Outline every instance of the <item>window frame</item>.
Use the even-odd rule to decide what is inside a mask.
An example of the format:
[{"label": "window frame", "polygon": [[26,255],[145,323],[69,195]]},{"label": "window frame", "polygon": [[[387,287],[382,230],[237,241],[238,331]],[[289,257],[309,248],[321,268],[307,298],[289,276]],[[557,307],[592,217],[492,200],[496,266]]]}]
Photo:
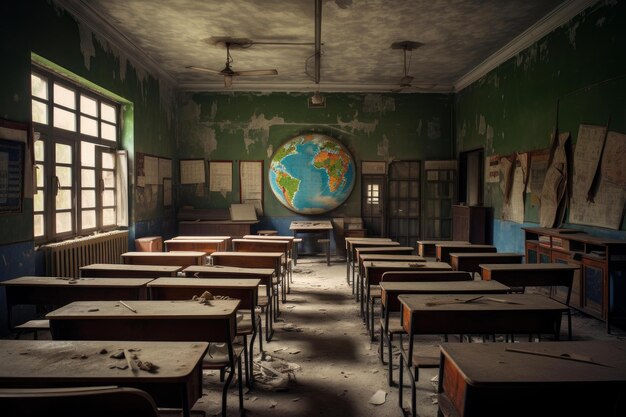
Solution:
[{"label": "window frame", "polygon": [[[47,81],[47,100],[33,95],[31,86],[31,102],[36,101],[47,106],[47,124],[33,121],[34,128],[39,134],[44,146],[44,161],[36,163],[43,165],[43,172],[37,172],[37,175],[43,175],[43,195],[44,200],[43,211],[33,211],[33,223],[36,215],[43,215],[43,235],[34,237],[35,243],[42,244],[117,229],[118,205],[117,197],[118,193],[116,177],[118,168],[116,156],[121,136],[122,105],[72,80],[33,64],[30,73]],[[57,143],[72,145],[72,170],[71,197],[72,203],[70,209],[57,209],[56,204],[56,174],[55,147]],[[75,132],[54,126],[54,107],[75,113]],[[75,95],[75,110],[54,101],[54,84],[73,91]],[[56,213],[71,211],[72,221],[71,232],[56,233]],[[106,190],[113,190],[113,205],[103,205],[103,193],[105,189],[103,181],[103,173],[113,171],[114,181]],[[83,165],[82,150],[85,142],[95,145],[94,167]],[[96,210],[95,227],[83,229],[82,215],[84,210]],[[94,187],[83,188],[82,173],[83,168],[93,169],[95,173]],[[81,112],[81,96],[96,101],[96,115]],[[96,136],[86,133],[81,133],[82,116],[96,122]],[[82,191],[95,191],[95,207],[83,208]],[[115,141],[102,138],[102,123],[115,127]],[[102,119],[102,103],[114,108],[115,124],[106,119]],[[113,159],[113,169],[102,168],[103,153],[110,153]],[[103,225],[104,210],[114,208],[113,224]],[[42,188],[36,187],[39,192]]]}]

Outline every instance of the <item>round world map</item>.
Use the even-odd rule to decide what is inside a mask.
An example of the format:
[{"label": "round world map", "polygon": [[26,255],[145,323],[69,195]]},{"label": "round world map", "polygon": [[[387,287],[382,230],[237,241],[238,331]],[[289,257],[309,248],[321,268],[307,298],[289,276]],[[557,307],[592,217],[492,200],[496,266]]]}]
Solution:
[{"label": "round world map", "polygon": [[318,214],[327,212],[336,208],[348,198],[353,188],[355,180],[355,164],[353,158],[341,143],[334,139],[322,134],[310,133],[295,137],[285,143],[278,148],[271,159],[269,171],[269,183],[276,198],[287,208],[301,214]]}]

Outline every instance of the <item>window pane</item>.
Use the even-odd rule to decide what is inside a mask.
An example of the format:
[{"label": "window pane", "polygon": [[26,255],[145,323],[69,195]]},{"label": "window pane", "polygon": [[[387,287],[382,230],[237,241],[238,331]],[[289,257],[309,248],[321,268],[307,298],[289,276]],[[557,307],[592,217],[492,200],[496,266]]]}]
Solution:
[{"label": "window pane", "polygon": [[44,187],[44,178],[45,174],[44,167],[42,164],[37,164],[36,167],[36,186],[39,187]]},{"label": "window pane", "polygon": [[87,96],[81,94],[80,99],[81,113],[97,117],[97,101],[94,99]]},{"label": "window pane", "polygon": [[76,109],[76,96],[75,91],[67,88],[56,83],[54,83],[53,88],[53,100],[55,104],[58,104],[71,109]]},{"label": "window pane", "polygon": [[113,188],[115,185],[115,179],[114,172],[112,171],[103,171],[102,174],[102,178],[104,182],[104,187],[107,188]]},{"label": "window pane", "polygon": [[101,138],[107,140],[116,141],[117,137],[116,126],[108,124],[108,123],[101,122]]},{"label": "window pane", "polygon": [[44,195],[43,190],[37,190],[37,191],[34,195],[34,208],[33,208],[35,212],[42,212],[44,209]]},{"label": "window pane", "polygon": [[81,172],[81,186],[84,188],[91,188],[95,187],[95,170],[89,169],[82,169]]},{"label": "window pane", "polygon": [[44,103],[32,99],[32,116],[33,122],[44,124],[48,124],[48,106]]},{"label": "window pane", "polygon": [[59,190],[57,195],[55,199],[56,205],[56,209],[63,210],[72,209],[72,190]]},{"label": "window pane", "polygon": [[72,217],[71,212],[62,212],[60,213],[56,213],[56,233],[63,233],[72,231]]},{"label": "window pane", "polygon": [[115,204],[115,194],[114,190],[105,190],[102,194],[102,206],[114,206]]},{"label": "window pane", "polygon": [[96,214],[95,210],[86,210],[81,212],[81,225],[83,230],[87,229],[91,229],[96,227]]},{"label": "window pane", "polygon": [[95,208],[96,198],[95,190],[82,190],[81,193],[81,207],[84,208]]},{"label": "window pane", "polygon": [[40,214],[38,214],[34,216],[34,236],[36,237],[40,237],[44,235],[44,216]]},{"label": "window pane", "polygon": [[68,188],[72,186],[72,169],[71,167],[67,167],[57,166],[56,169],[56,175],[58,179],[59,183],[62,188]]},{"label": "window pane", "polygon": [[81,115],[80,121],[81,125],[80,129],[80,133],[96,137],[98,136],[98,131],[97,120],[88,117],[82,116]]},{"label": "window pane", "polygon": [[74,113],[61,109],[57,107],[54,107],[53,112],[53,123],[54,127],[72,131],[76,131],[76,116]]},{"label": "window pane", "polygon": [[91,143],[83,141],[81,144],[81,162],[82,166],[95,167],[95,145]]},{"label": "window pane", "polygon": [[34,152],[35,160],[38,161],[44,161],[44,144],[43,140],[36,140],[34,144]]},{"label": "window pane", "polygon": [[58,143],[55,146],[55,160],[57,163],[72,164],[72,146]]},{"label": "window pane", "polygon": [[110,153],[103,153],[102,156],[102,168],[105,169],[114,169],[115,167],[115,158],[114,154]]},{"label": "window pane", "polygon": [[114,208],[110,208],[108,209],[104,209],[102,212],[102,217],[103,225],[106,226],[115,225],[116,221],[115,209]]},{"label": "window pane", "polygon": [[46,79],[34,74],[31,74],[31,94],[42,99],[47,100],[48,98],[48,84]]},{"label": "window pane", "polygon": [[101,103],[101,119],[108,121],[112,123],[116,123],[116,110],[114,106],[109,105],[105,103]]}]

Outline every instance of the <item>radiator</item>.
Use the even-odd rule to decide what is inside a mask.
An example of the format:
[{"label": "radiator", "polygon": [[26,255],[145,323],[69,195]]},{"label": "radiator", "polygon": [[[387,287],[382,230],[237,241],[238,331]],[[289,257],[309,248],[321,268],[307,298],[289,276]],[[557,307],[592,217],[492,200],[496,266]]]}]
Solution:
[{"label": "radiator", "polygon": [[103,233],[91,236],[46,245],[42,247],[45,252],[46,275],[58,277],[79,277],[80,267],[95,263],[120,263],[121,259],[120,255],[128,251],[128,230],[122,230]]}]

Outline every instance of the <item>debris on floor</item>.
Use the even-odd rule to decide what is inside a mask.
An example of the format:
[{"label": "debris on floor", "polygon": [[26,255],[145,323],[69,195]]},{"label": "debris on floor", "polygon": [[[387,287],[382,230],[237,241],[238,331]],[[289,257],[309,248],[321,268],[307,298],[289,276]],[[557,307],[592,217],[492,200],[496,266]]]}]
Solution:
[{"label": "debris on floor", "polygon": [[369,399],[368,403],[375,405],[381,405],[385,403],[386,399],[387,392],[383,390],[379,390]]},{"label": "debris on floor", "polygon": [[278,358],[274,358],[267,356],[263,359],[259,354],[253,364],[254,368],[255,386],[263,390],[276,391],[287,390],[291,381],[296,381],[295,372],[301,369],[300,365],[282,360]]}]

